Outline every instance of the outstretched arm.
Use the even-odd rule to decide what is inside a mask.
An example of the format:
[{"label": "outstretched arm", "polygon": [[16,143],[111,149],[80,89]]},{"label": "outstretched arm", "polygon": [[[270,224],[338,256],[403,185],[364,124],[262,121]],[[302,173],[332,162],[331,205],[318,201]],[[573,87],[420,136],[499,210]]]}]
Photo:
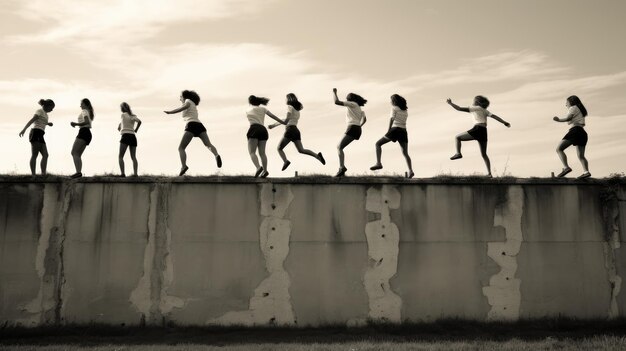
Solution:
[{"label": "outstretched arm", "polygon": [[493,114],[492,114],[488,117],[490,117],[505,125],[506,127],[510,127],[510,123],[507,122],[498,116]]},{"label": "outstretched arm", "polygon": [[449,97],[447,100],[447,103],[455,109],[455,110],[463,112],[469,112],[469,108],[467,107],[461,107],[453,103],[451,99]]},{"label": "outstretched arm", "polygon": [[34,115],[27,123],[23,129],[19,134],[20,138],[21,137],[25,134],[25,132],[31,124],[35,122],[35,120],[39,117],[36,115]]},{"label": "outstretched arm", "polygon": [[164,111],[164,113],[169,114],[173,114],[181,112],[189,108],[190,106],[189,102],[185,102],[182,106],[176,109],[175,109],[168,111]]},{"label": "outstretched arm", "polygon": [[344,103],[341,101],[339,99],[337,95],[337,89],[335,88],[333,88],[334,102],[335,104],[340,106],[344,106]]},{"label": "outstretched arm", "polygon": [[266,115],[267,115],[271,118],[275,120],[279,123],[284,125],[288,122],[282,120],[276,116],[268,110],[266,110]]},{"label": "outstretched arm", "polygon": [[[292,117],[292,113],[291,112],[287,112],[286,119],[285,117],[284,124],[286,125]],[[276,122],[278,123],[274,123],[268,126],[269,129],[272,129],[284,123]]]}]

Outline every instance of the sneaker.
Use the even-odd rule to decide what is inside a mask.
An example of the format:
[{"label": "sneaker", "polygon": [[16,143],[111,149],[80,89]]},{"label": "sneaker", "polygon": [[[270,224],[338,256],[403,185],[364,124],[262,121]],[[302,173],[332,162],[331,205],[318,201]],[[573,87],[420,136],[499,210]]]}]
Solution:
[{"label": "sneaker", "polygon": [[557,175],[558,179],[559,178],[563,177],[568,174],[573,170],[569,167],[565,168],[563,168],[562,172]]},{"label": "sneaker", "polygon": [[343,167],[341,167],[336,174],[335,177],[340,177],[344,176],[347,170],[347,168]]},{"label": "sneaker", "polygon": [[183,176],[187,171],[189,169],[188,166],[183,166],[185,167],[181,168],[179,175],[179,176]]},{"label": "sneaker", "polygon": [[217,154],[216,159],[217,167],[220,168],[222,167],[222,160],[219,154],[218,156]]},{"label": "sneaker", "polygon": [[458,153],[456,154],[451,157],[450,156],[450,160],[454,160],[462,158],[462,154]]},{"label": "sneaker", "polygon": [[382,164],[377,164],[375,165],[371,167],[370,166],[370,170],[375,171],[375,170],[379,170],[383,168]]},{"label": "sneaker", "polygon": [[254,178],[258,178],[260,174],[264,171],[263,167],[259,167],[261,168],[257,169],[256,174],[255,172]]},{"label": "sneaker", "polygon": [[270,173],[264,170],[260,175],[260,178],[266,178],[269,174]]},{"label": "sneaker", "polygon": [[72,180],[73,179],[82,177],[82,173],[80,172],[78,172],[72,175],[71,176]]},{"label": "sneaker", "polygon": [[414,173],[415,172],[411,171],[407,173],[406,177],[408,178],[412,178],[414,177]]},{"label": "sneaker", "polygon": [[326,164],[326,162],[321,152],[319,153],[318,154],[318,158],[320,162],[324,165]]},{"label": "sneaker", "polygon": [[285,161],[282,167],[282,171],[286,170],[289,166],[291,163],[290,161],[286,161],[286,163]]},{"label": "sneaker", "polygon": [[579,179],[583,179],[591,177],[591,176],[590,172],[586,171],[588,172],[585,172],[578,177],[576,178]]}]

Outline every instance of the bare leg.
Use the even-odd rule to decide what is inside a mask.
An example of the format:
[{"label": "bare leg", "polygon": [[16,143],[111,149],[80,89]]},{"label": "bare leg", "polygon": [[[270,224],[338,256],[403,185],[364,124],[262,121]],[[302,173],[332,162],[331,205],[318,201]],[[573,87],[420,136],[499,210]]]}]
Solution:
[{"label": "bare leg", "polygon": [[577,147],[577,151],[578,157],[582,165],[585,172],[589,172],[588,166],[588,162],[585,156],[585,146],[582,146],[578,145]]},{"label": "bare leg", "polygon": [[346,135],[344,135],[337,148],[338,152],[340,167],[342,169],[346,168],[345,167],[344,159],[345,157],[343,149],[348,146],[351,142],[355,140],[355,139],[350,136]]},{"label": "bare leg", "polygon": [[256,155],[256,151],[258,147],[258,143],[259,143],[258,139],[248,139],[248,149],[250,157],[256,169],[259,170],[261,167],[259,163],[258,159]]},{"label": "bare leg", "polygon": [[32,176],[36,175],[36,160],[40,150],[40,145],[41,143],[36,142],[32,142],[31,145],[31,156],[29,164],[30,166]]},{"label": "bare leg", "polygon": [[278,153],[281,158],[285,164],[286,163],[289,162],[283,150],[290,142],[290,140],[283,137],[280,142],[277,148]]},{"label": "bare leg", "polygon": [[186,148],[189,144],[193,138],[193,134],[191,132],[185,131],[181,139],[178,149],[181,162],[181,168],[184,168],[183,169],[187,167],[186,161],[187,157],[186,152]]},{"label": "bare leg", "polygon": [[318,155],[312,151],[303,147],[301,140],[296,140],[298,141],[294,141],[294,143],[299,153],[308,155],[313,157],[317,159],[318,157]]},{"label": "bare leg", "polygon": [[82,139],[76,138],[73,145],[71,153],[75,165],[76,173],[82,173],[82,160],[81,158],[84,151],[87,145],[85,141]]},{"label": "bare leg", "polygon": [[481,153],[481,155],[485,163],[488,173],[489,176],[491,176],[491,169],[490,160],[487,154],[487,141],[483,141],[485,142],[479,142],[480,149]]},{"label": "bare leg", "polygon": [[136,146],[130,146],[130,154],[133,164],[134,176],[138,176],[138,162],[136,156]]},{"label": "bare leg", "polygon": [[557,147],[556,151],[565,169],[569,169],[571,167],[569,167],[566,154],[563,151],[571,145],[572,145],[572,142],[568,140],[561,140],[561,141]]},{"label": "bare leg", "polygon": [[461,143],[462,141],[466,141],[475,140],[469,133],[466,132],[458,134],[455,138],[456,146],[456,151],[457,155],[461,155]]},{"label": "bare leg", "polygon": [[128,145],[124,143],[120,143],[118,158],[119,165],[120,169],[122,175],[125,175],[125,171],[124,156],[128,147]]},{"label": "bare leg", "polygon": [[47,174],[47,166],[48,158],[49,154],[48,153],[47,146],[45,143],[41,145],[41,149],[40,154],[41,152],[42,157],[40,165],[42,174],[45,175]]},{"label": "bare leg", "polygon": [[199,135],[199,137],[203,143],[214,155],[214,156],[218,156],[219,154],[216,148],[212,145],[208,136],[206,132],[204,132]]},{"label": "bare leg", "polygon": [[381,162],[382,152],[382,145],[383,145],[391,141],[388,137],[383,137],[377,141],[375,145],[376,151],[376,166],[382,166]]},{"label": "bare leg", "polygon": [[399,142],[400,146],[401,146],[403,155],[406,161],[409,171],[409,175],[415,174],[414,173],[412,167],[412,161],[409,155],[408,150],[408,143],[404,142]]},{"label": "bare leg", "polygon": [[266,173],[267,171],[267,164],[268,162],[265,150],[266,146],[267,140],[259,140],[258,143],[258,149],[259,155],[261,159],[262,165],[265,171]]}]

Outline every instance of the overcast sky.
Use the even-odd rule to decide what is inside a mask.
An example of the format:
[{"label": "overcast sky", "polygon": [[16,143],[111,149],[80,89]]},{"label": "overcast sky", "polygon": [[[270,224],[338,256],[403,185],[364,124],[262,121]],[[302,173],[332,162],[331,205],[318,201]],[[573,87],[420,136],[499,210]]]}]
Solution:
[{"label": "overcast sky", "polygon": [[[224,161],[221,174],[251,174],[255,171],[247,152],[247,97],[251,94],[271,98],[268,109],[283,118],[286,112],[285,95],[293,91],[304,104],[299,125],[305,147],[323,152],[328,164],[324,167],[311,157],[298,154],[292,145],[285,150],[292,163],[288,172],[279,172],[282,163],[275,149],[284,128],[271,129],[268,150],[270,176],[292,176],[294,172],[334,174],[338,167],[336,147],[345,130],[345,108],[333,105],[332,88],[337,87],[341,98],[353,91],[369,100],[364,109],[368,117],[361,139],[346,148],[348,174],[367,174],[375,160],[374,143],[387,131],[390,95],[397,93],[407,98],[409,143],[416,176],[485,173],[477,142],[464,143],[463,160],[449,161],[454,151],[454,136],[472,127],[471,115],[455,111],[445,104],[446,97],[465,107],[480,93],[492,100],[489,110],[513,124],[510,130],[494,120],[489,120],[489,149],[494,175],[545,176],[562,168],[554,149],[569,127],[551,120],[553,116],[566,116],[565,98],[577,94],[589,110],[587,155],[592,175],[599,177],[626,170],[626,45],[624,41],[626,2],[615,0],[573,1],[525,1],[307,0],[160,0],[106,1],[0,0],[0,173],[29,173],[30,144],[17,135],[36,110],[39,98],[52,98],[58,107],[49,115],[54,125],[45,131],[50,154],[49,173],[74,174],[70,150],[77,131],[69,126],[80,114],[79,99],[89,97],[95,109],[94,138],[83,157],[85,176],[117,172],[119,104],[126,100],[144,123],[137,136],[140,173],[174,175],[180,168],[177,147],[185,127],[181,115],[166,115],[161,111],[178,107],[181,89],[194,89],[200,94],[199,116]],[[214,158],[197,138],[188,146],[189,175],[215,174]],[[406,168],[398,145],[390,143],[383,148],[383,174],[403,174]],[[572,147],[567,151],[575,176],[583,172]]]}]

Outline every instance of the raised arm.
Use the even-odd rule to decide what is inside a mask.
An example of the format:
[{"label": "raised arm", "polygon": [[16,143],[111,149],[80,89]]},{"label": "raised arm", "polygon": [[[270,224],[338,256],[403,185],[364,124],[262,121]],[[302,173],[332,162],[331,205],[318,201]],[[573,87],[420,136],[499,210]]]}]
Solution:
[{"label": "raised arm", "polygon": [[469,108],[467,107],[461,107],[453,103],[451,99],[449,97],[447,100],[447,103],[455,109],[455,110],[463,112],[469,112]]},{"label": "raised arm", "polygon": [[27,123],[25,126],[21,132],[20,130],[19,136],[22,137],[25,133],[25,132],[31,124],[35,122],[38,117],[37,115],[34,115]]},{"label": "raised arm", "polygon": [[490,117],[505,125],[506,127],[510,128],[511,124],[507,122],[498,116],[494,114],[492,114],[488,116]]},{"label": "raised arm", "polygon": [[344,106],[344,104],[343,102],[339,100],[337,93],[337,89],[335,88],[333,88],[334,102],[335,104],[340,106]]},{"label": "raised arm", "polygon": [[282,120],[276,116],[268,110],[266,110],[266,115],[267,115],[271,118],[275,120],[279,123],[285,125],[287,124],[287,122]]},{"label": "raised arm", "polygon": [[187,101],[180,107],[169,111],[165,110],[164,113],[169,114],[173,114],[181,112],[189,108],[190,107],[190,103]]}]

